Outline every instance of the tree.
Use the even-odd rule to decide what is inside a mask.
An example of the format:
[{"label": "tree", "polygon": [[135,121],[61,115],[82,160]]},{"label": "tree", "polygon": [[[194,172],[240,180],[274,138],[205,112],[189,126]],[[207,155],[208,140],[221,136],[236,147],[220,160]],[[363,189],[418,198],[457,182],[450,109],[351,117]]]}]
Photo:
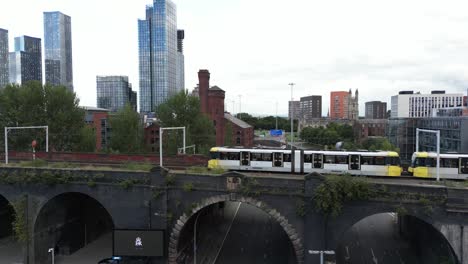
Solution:
[{"label": "tree", "polygon": [[[156,109],[156,115],[161,123],[161,127],[180,127],[185,126],[187,135],[187,145],[195,144],[196,148],[199,153],[207,153],[210,148],[215,145],[215,132],[213,124],[207,116],[201,113],[200,108],[200,103],[198,98],[189,95],[187,91],[182,91],[167,100],[165,103],[160,104]],[[174,144],[169,145],[170,152],[174,152],[174,148],[178,147]]]},{"label": "tree", "polygon": [[83,126],[80,131],[80,138],[79,143],[76,148],[75,150],[77,151],[86,152],[94,152],[96,149],[96,138],[94,129],[90,126]]},{"label": "tree", "polygon": [[109,119],[111,128],[110,147],[113,150],[118,151],[122,153],[136,153],[142,151],[143,143],[143,128],[138,113],[133,110],[129,103],[124,108],[118,111],[115,115],[111,115]]},{"label": "tree", "polygon": [[[45,125],[49,126],[49,142],[51,150],[62,151],[70,151],[77,148],[80,139],[79,133],[84,124],[84,111],[78,107],[79,100],[73,92],[69,91],[66,87],[60,86],[42,85],[40,82],[34,81],[19,85],[8,85],[3,89],[0,90],[0,126],[34,126]],[[45,147],[45,132],[33,130],[24,131],[20,134],[12,134],[9,138],[9,143],[12,148],[19,150],[30,149],[30,145],[32,138],[37,140],[39,149]]]}]

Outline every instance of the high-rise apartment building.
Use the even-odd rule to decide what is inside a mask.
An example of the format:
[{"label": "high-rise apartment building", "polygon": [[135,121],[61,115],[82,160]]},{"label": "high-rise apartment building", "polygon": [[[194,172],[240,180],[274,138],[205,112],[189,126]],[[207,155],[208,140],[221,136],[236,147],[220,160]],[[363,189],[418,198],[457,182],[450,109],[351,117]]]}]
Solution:
[{"label": "high-rise apartment building", "polygon": [[139,39],[139,59],[140,99],[140,112],[152,112],[160,104],[166,101],[168,97],[172,96],[183,89],[183,87],[177,87],[178,51],[177,47],[178,39],[177,26],[176,5],[170,0],[154,0],[153,5],[146,6],[146,19],[138,21]]},{"label": "high-rise apartment building", "polygon": [[185,66],[183,50],[183,43],[185,36],[184,30],[178,30],[177,33],[177,67],[176,80],[177,84],[176,85],[177,89],[184,90],[185,88]]},{"label": "high-rise apartment building", "polygon": [[103,108],[108,109],[113,112],[115,112],[123,108],[126,104],[130,104],[135,112],[136,110],[136,92],[132,91],[131,84],[130,84],[127,76],[97,76],[96,80],[97,84],[97,108]]},{"label": "high-rise apartment building", "polygon": [[432,91],[431,94],[425,94],[415,93],[412,91],[401,91],[399,94],[391,97],[391,118],[399,118],[412,117],[416,118],[431,117],[436,109],[452,107],[461,107],[463,104],[463,94],[446,94],[445,91]]},{"label": "high-rise apartment building", "polygon": [[15,37],[15,51],[10,53],[9,62],[9,71],[10,83],[23,84],[29,81],[38,81],[42,83],[42,62],[41,43],[41,39],[27,36]]},{"label": "high-rise apartment building", "polygon": [[0,89],[6,86],[9,82],[9,47],[8,30],[2,29],[0,27]]},{"label": "high-rise apartment building", "polygon": [[310,122],[314,119],[323,117],[322,116],[322,96],[312,95],[313,96],[301,97],[300,100],[300,115],[299,119],[303,122]]},{"label": "high-rise apartment building", "polygon": [[387,117],[387,104],[386,102],[376,101],[372,101],[370,102],[366,102],[365,105],[365,118],[368,119],[386,119]]},{"label": "high-rise apartment building", "polygon": [[288,119],[291,119],[291,115],[293,119],[298,120],[300,116],[301,111],[300,110],[300,101],[288,101]]},{"label": "high-rise apartment building", "polygon": [[337,91],[331,92],[330,97],[330,108],[329,117],[333,119],[342,119],[357,120],[359,117],[359,103],[358,90],[355,91],[355,96],[353,97],[350,88],[349,92],[343,91]]},{"label": "high-rise apartment building", "polygon": [[65,15],[60,12],[44,12],[44,37],[45,59],[45,75],[46,83],[54,85],[61,85],[66,86],[69,90],[73,91],[73,78],[72,55],[72,45],[71,20],[70,16]]}]

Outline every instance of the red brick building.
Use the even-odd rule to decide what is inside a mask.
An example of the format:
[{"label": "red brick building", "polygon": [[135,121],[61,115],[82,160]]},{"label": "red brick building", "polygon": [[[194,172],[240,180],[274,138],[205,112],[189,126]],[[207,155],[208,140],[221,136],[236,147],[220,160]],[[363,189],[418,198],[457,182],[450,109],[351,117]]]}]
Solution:
[{"label": "red brick building", "polygon": [[231,123],[233,134],[234,144],[249,147],[253,145],[253,137],[254,139],[253,127],[242,121],[230,115],[226,116],[224,108],[225,91],[216,86],[210,87],[209,81],[210,79],[210,74],[208,70],[200,70],[198,73],[199,83],[198,92],[200,100],[201,112],[208,115],[208,116],[212,121],[215,128],[216,138],[216,145],[219,146],[225,145],[225,129],[227,122]]},{"label": "red brick building", "polygon": [[159,150],[159,128],[160,128],[159,124],[155,123],[152,123],[147,126],[145,126],[144,131],[144,138],[145,144],[144,142],[145,147],[153,153],[158,152]]},{"label": "red brick building", "polygon": [[96,151],[100,152],[99,151],[106,148],[108,146],[110,138],[109,111],[108,109],[99,108],[95,107],[87,107],[85,106],[81,108],[85,110],[85,123],[92,127],[95,132],[96,142]]}]

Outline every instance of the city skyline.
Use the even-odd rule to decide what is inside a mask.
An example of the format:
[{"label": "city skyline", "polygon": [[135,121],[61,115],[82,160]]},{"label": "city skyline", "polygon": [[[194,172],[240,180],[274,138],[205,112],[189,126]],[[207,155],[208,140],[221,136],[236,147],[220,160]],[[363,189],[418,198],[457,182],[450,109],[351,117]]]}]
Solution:
[{"label": "city skyline", "polygon": [[[463,59],[467,54],[468,37],[462,34],[468,23],[462,11],[467,4],[441,5],[417,1],[410,3],[399,1],[386,4],[378,4],[371,1],[362,1],[351,3],[340,3],[332,1],[326,3],[294,1],[286,5],[270,1],[199,1],[178,0],[178,28],[183,28],[187,34],[185,46],[185,88],[190,90],[198,83],[196,74],[199,69],[209,68],[215,77],[211,82],[226,89],[227,111],[233,111],[231,101],[235,101],[235,113],[239,108],[239,94],[242,94],[242,111],[256,114],[275,114],[277,101],[279,115],[286,115],[291,92],[287,84],[294,81],[294,100],[310,95],[322,95],[323,100],[322,113],[328,113],[330,91],[360,89],[359,113],[364,113],[364,102],[376,100],[390,103],[390,98],[401,90],[412,90],[428,93],[432,90],[445,90],[449,93],[465,93],[468,86],[468,66]],[[90,10],[86,9],[87,4],[53,0],[37,3],[30,0],[10,2],[0,13],[0,27],[9,30],[11,52],[13,37],[24,35],[42,38],[43,34],[42,12],[59,11],[73,17],[74,85],[82,105],[96,105],[95,75],[128,75],[135,83],[134,89],[138,91],[138,66],[137,19],[145,17],[144,6],[152,1],[135,0],[131,5],[104,0],[99,2]],[[268,12],[262,14],[262,21],[256,18],[268,3]],[[398,20],[394,20],[394,14],[398,14]]]}]

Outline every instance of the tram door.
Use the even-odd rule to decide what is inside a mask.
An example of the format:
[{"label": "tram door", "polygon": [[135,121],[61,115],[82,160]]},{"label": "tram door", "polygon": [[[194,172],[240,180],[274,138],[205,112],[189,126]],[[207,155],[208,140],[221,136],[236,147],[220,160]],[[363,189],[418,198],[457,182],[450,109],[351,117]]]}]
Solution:
[{"label": "tram door", "polygon": [[349,170],[360,170],[360,155],[349,155]]},{"label": "tram door", "polygon": [[468,158],[460,158],[459,165],[460,165],[459,170],[459,174],[468,174]]},{"label": "tram door", "polygon": [[240,165],[243,166],[250,166],[250,152],[241,152]]},{"label": "tram door", "polygon": [[313,168],[316,169],[322,169],[323,167],[323,154],[313,154]]},{"label": "tram door", "polygon": [[273,167],[283,167],[283,153],[273,153]]}]

